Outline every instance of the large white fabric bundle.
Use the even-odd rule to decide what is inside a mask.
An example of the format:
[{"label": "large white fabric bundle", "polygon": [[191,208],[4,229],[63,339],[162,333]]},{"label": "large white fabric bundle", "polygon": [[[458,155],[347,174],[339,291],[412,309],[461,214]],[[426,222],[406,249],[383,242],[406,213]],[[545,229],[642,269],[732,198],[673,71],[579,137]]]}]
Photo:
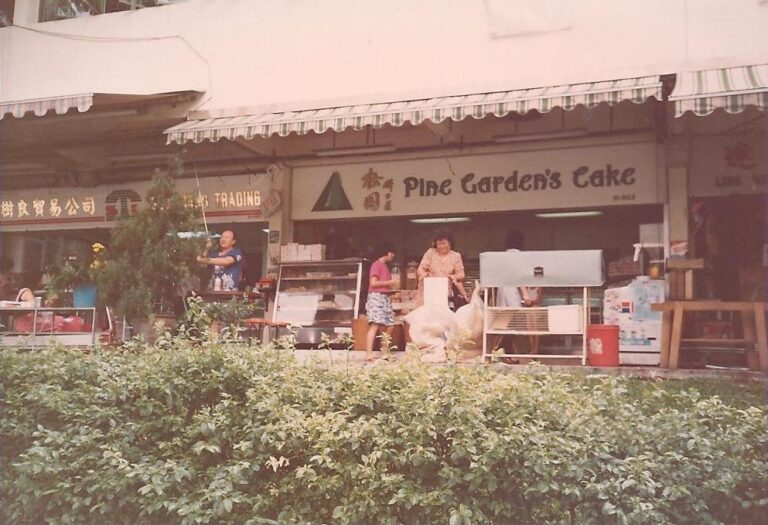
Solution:
[{"label": "large white fabric bundle", "polygon": [[[428,362],[444,362],[446,358],[446,344],[450,341],[463,344],[463,349],[469,349],[473,346],[478,348],[481,344],[483,325],[483,304],[479,294],[480,287],[476,285],[470,303],[462,307],[455,313],[450,310],[447,305],[447,299],[441,304],[436,296],[432,304],[426,301],[427,287],[425,281],[425,304],[406,315],[405,319],[409,324],[410,336],[413,343],[426,351],[423,361]],[[447,298],[447,287],[439,289],[439,285],[435,285],[436,293],[445,293],[440,297]],[[435,278],[444,280],[447,286],[447,278]]]}]

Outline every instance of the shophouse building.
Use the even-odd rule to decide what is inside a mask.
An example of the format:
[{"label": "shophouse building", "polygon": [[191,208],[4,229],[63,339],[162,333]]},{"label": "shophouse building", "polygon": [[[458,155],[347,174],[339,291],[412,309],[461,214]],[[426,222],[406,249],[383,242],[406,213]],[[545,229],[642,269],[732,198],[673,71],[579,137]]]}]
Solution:
[{"label": "shophouse building", "polygon": [[603,249],[609,264],[634,255],[636,244],[645,243],[651,258],[705,257],[714,271],[705,294],[747,298],[763,283],[765,266],[766,104],[768,97],[768,4],[755,1],[692,3],[652,0],[639,5],[511,0],[362,3],[358,2],[92,1],[16,0],[1,35],[0,107],[4,140],[2,184],[2,248],[20,270],[40,271],[67,250],[84,250],[93,240],[105,240],[115,219],[135,211],[152,174],[172,154],[184,154],[186,172],[178,187],[203,203],[213,229],[235,228],[250,259],[248,280],[275,271],[281,243],[326,243],[328,258],[363,257],[381,240],[395,241],[400,263],[421,256],[436,226],[448,227],[472,271],[480,252],[504,249],[504,235],[512,228],[525,232],[528,249]]}]

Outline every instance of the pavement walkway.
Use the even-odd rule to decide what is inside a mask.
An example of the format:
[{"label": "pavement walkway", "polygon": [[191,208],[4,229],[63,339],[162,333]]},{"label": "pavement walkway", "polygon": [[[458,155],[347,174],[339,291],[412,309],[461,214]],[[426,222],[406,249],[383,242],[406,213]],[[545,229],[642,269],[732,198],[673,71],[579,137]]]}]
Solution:
[{"label": "pavement walkway", "polygon": [[[669,379],[714,378],[734,380],[742,382],[749,381],[762,381],[768,383],[768,375],[739,368],[725,369],[677,369],[671,370],[645,366],[602,367],[532,363],[528,364],[508,364],[497,361],[489,365],[505,373],[565,373],[598,374],[647,379]],[[327,350],[305,350],[297,349],[292,352],[299,363],[305,363],[314,360],[321,363],[356,366],[362,368],[370,368],[386,366],[394,366],[405,358],[405,352],[393,352],[393,360],[389,361],[378,359],[371,363],[365,362],[365,351]],[[457,362],[462,366],[479,366],[484,364],[478,351],[464,353]],[[446,363],[430,363],[436,366],[450,366]],[[380,357],[380,353],[376,351],[375,356]]]}]

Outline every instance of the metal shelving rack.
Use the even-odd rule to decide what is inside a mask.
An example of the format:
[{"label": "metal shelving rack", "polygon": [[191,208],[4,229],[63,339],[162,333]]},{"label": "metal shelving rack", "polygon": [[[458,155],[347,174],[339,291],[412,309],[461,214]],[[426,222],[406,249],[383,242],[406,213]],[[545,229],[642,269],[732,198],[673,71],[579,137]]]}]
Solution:
[{"label": "metal shelving rack", "polygon": [[[52,342],[66,346],[93,346],[96,339],[95,314],[96,308],[52,307],[9,307],[0,309],[0,313],[2,328],[0,332],[0,346],[19,346],[35,348]],[[72,331],[64,330],[56,331],[55,317],[64,317],[76,316],[82,318],[85,325],[90,327],[86,330]],[[16,330],[17,318],[22,315],[30,316],[30,331]]]}]

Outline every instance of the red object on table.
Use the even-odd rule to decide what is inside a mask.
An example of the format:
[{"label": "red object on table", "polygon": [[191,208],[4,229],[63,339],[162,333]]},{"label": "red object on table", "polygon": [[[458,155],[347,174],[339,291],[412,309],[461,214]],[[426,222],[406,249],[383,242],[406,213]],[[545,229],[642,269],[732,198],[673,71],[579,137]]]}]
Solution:
[{"label": "red object on table", "polygon": [[615,325],[598,325],[594,324],[587,327],[587,342],[588,362],[590,366],[607,367],[617,367],[620,365],[619,354],[619,327]]}]

